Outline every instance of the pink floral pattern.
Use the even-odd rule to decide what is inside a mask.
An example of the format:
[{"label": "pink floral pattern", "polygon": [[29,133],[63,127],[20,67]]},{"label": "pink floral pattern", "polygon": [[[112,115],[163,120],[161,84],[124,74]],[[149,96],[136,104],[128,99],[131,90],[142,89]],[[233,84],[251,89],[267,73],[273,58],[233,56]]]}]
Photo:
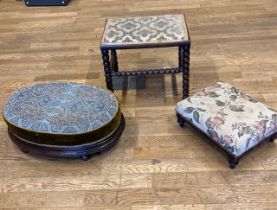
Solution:
[{"label": "pink floral pattern", "polygon": [[228,152],[237,157],[241,155],[256,145],[260,142],[273,134],[277,133],[277,112],[273,109],[268,107],[260,102],[256,99],[246,94],[240,90],[226,83],[219,82],[214,85],[204,89],[192,96],[178,103],[177,106],[176,111],[186,119],[193,123],[197,127],[207,134],[212,139],[223,147]]}]

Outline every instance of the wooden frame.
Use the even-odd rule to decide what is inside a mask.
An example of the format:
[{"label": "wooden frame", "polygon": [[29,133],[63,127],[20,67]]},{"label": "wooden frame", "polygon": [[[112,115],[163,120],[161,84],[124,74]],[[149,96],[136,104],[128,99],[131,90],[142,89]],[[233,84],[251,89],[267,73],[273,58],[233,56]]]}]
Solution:
[{"label": "wooden frame", "polygon": [[117,55],[116,50],[119,49],[131,49],[154,48],[169,47],[173,47],[166,44],[162,45],[146,45],[148,46],[143,45],[135,47],[129,47],[117,46],[117,48],[113,47],[102,47],[101,45],[101,50],[103,62],[106,81],[106,85],[109,90],[113,91],[113,76],[137,76],[150,75],[169,74],[173,74],[183,72],[183,85],[182,83],[183,91],[183,98],[189,97],[189,75],[190,53],[190,42],[185,42],[181,44],[175,45],[175,47],[178,47],[178,56],[179,66],[176,68],[154,69],[143,70],[129,71],[119,71]]},{"label": "wooden frame", "polygon": [[177,117],[177,121],[181,128],[185,128],[185,124],[187,124],[194,128],[204,135],[205,136],[218,147],[227,155],[230,169],[234,169],[237,166],[241,158],[247,153],[263,142],[267,140],[268,140],[271,142],[273,142],[277,137],[277,133],[272,134],[272,135],[267,138],[266,138],[261,141],[256,145],[239,156],[235,156],[227,151],[218,143],[212,140],[210,136],[209,136],[204,132],[195,126],[188,120],[178,113],[176,113]]}]

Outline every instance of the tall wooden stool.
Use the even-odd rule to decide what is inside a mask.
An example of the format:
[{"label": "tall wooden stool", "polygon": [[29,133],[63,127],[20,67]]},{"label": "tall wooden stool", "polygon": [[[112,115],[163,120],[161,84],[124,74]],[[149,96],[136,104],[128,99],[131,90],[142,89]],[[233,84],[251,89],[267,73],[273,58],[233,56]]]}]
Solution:
[{"label": "tall wooden stool", "polygon": [[[100,47],[101,50],[106,80],[107,89],[113,90],[113,76],[141,76],[146,75],[169,74],[173,74],[183,72],[183,98],[188,97],[189,93],[189,71],[190,49],[190,41],[185,19],[183,15],[164,15],[160,16],[149,16],[133,17],[110,19],[107,20]],[[177,47],[179,52],[178,56],[179,58],[179,66],[175,68],[167,68],[130,71],[119,71],[116,50],[121,49],[156,48],[162,48],[165,47]]]}]

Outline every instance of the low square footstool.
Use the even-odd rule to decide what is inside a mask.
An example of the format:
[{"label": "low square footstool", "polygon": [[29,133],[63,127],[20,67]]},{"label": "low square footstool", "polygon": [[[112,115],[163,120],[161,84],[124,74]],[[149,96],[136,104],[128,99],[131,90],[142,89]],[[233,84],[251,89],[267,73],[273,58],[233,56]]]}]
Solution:
[{"label": "low square footstool", "polygon": [[199,130],[226,152],[228,153],[230,168],[235,168],[240,158],[248,151],[265,140],[269,139],[272,143],[277,136],[277,112],[258,101],[254,98],[246,94],[240,90],[226,83],[218,82],[214,85],[206,88],[192,96],[185,99],[179,102],[176,109],[178,122],[182,128],[186,122]]},{"label": "low square footstool", "polygon": [[[173,74],[181,72],[183,73],[183,97],[187,97],[189,94],[189,70],[190,48],[190,41],[185,19],[183,15],[164,15],[160,16],[144,16],[108,19],[104,31],[100,47],[102,55],[107,88],[113,91],[113,76],[141,76],[148,75],[169,74]],[[179,65],[175,68],[166,68],[130,71],[119,71],[117,55],[117,50],[129,49],[154,48],[163,48],[165,47],[174,47],[178,48],[178,52]]]}]

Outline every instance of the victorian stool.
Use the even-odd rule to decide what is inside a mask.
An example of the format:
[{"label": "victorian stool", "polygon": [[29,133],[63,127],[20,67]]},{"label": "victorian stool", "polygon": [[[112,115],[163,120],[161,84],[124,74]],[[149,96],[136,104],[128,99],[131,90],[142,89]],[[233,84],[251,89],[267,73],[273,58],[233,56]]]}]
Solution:
[{"label": "victorian stool", "polygon": [[191,125],[204,134],[213,142],[226,152],[229,158],[229,163],[231,168],[235,168],[240,158],[247,152],[262,142],[268,139],[273,142],[274,139],[277,138],[277,112],[271,108],[263,104],[256,99],[248,95],[237,88],[223,82],[219,82],[214,85],[206,88],[192,96],[178,103],[176,107],[178,122],[182,128],[187,123]]},{"label": "victorian stool", "polygon": [[[146,75],[169,74],[173,74],[181,72],[183,73],[183,96],[185,99],[189,94],[189,71],[190,49],[190,41],[185,19],[183,15],[164,15],[160,16],[147,16],[107,19],[100,47],[102,55],[107,88],[113,91],[113,76],[139,76]],[[165,47],[177,47],[179,51],[179,66],[175,68],[166,68],[146,70],[128,71],[119,71],[116,50],[121,49],[153,48],[162,48]]]},{"label": "victorian stool", "polygon": [[74,158],[81,158],[86,161],[93,153],[99,153],[112,147],[118,140],[124,130],[125,122],[117,99],[112,92],[97,87],[84,84],[65,82],[56,82],[52,83],[41,83],[22,88],[14,93],[7,101],[4,106],[3,115],[4,119],[8,125],[8,129],[10,137],[20,148],[24,152],[30,152],[35,154],[53,157]]}]

